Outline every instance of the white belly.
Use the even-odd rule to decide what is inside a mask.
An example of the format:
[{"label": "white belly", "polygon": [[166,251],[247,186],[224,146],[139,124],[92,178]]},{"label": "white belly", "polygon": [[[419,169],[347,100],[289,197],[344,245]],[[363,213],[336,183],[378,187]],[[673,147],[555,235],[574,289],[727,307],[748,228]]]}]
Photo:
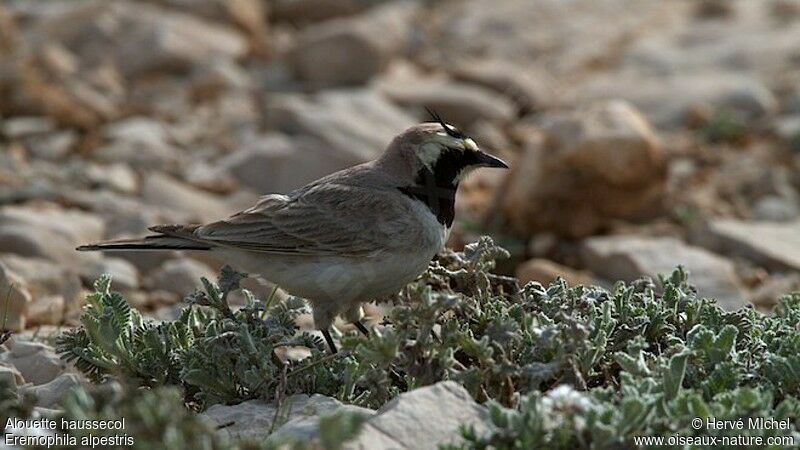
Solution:
[{"label": "white belly", "polygon": [[374,300],[396,293],[426,270],[431,259],[444,245],[450,231],[437,222],[435,216],[420,202],[415,213],[422,219],[423,225],[418,228],[423,235],[411,236],[409,240],[418,244],[408,246],[406,251],[385,250],[372,257],[308,256],[277,255],[221,248],[213,249],[219,256],[236,268],[252,274],[258,274],[267,280],[275,283],[290,294],[310,300],[314,308],[315,318],[324,327],[336,315],[356,307],[360,303]]}]

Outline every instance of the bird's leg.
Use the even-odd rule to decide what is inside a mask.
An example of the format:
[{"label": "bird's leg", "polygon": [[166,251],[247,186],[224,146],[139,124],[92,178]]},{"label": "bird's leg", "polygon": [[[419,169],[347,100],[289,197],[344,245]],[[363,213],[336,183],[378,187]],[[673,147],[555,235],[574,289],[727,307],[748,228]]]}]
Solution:
[{"label": "bird's leg", "polygon": [[328,329],[323,329],[321,331],[328,345],[332,355],[337,353],[337,349]]},{"label": "bird's leg", "polygon": [[369,331],[364,324],[359,321],[354,321],[353,324],[357,329],[360,332],[365,336],[369,337]]}]

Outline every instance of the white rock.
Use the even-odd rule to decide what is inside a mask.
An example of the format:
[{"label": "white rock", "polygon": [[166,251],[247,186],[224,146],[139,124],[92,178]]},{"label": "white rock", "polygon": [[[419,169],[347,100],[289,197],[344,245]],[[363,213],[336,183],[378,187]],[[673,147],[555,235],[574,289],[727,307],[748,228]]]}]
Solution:
[{"label": "white rock", "polygon": [[457,444],[462,442],[459,430],[463,426],[473,425],[478,433],[486,431],[486,409],[475,402],[464,387],[452,381],[444,381],[431,386],[424,387],[402,394],[387,404],[365,423],[360,434],[352,441],[345,444],[346,449],[421,449],[436,449],[445,444]]},{"label": "white rock", "polygon": [[39,343],[24,341],[18,341],[14,340],[9,346],[11,351],[6,353],[0,354],[0,361],[11,365],[18,369],[25,381],[32,383],[35,385],[41,385],[50,382],[60,375],[66,368],[66,364],[56,355],[52,347]]},{"label": "white rock", "polygon": [[193,259],[187,258],[180,258],[167,261],[158,269],[153,272],[151,280],[153,289],[158,289],[173,293],[179,296],[185,296],[191,293],[197,288],[202,288],[201,276],[213,281],[216,280],[216,274],[206,265]]},{"label": "white rock", "polygon": [[646,237],[627,235],[617,235],[587,238],[581,245],[581,254],[584,265],[595,274],[610,280],[619,280],[632,281],[643,276],[648,276],[657,281],[659,274],[669,275],[679,265],[684,266],[690,274],[689,282],[698,288],[698,296],[718,299],[719,305],[728,310],[734,310],[745,305],[747,297],[741,286],[732,262],[702,248],[686,245],[677,239],[668,237]]},{"label": "white rock", "polygon": [[49,382],[44,384],[22,388],[21,392],[36,395],[36,405],[43,408],[57,408],[68,393],[82,386],[83,383],[81,377],[73,373],[63,373]]},{"label": "white rock", "polygon": [[770,268],[782,270],[800,271],[800,221],[796,220],[788,222],[749,222],[730,219],[712,220],[708,225],[706,233],[697,240],[699,245],[704,245],[744,257]]},{"label": "white rock", "polygon": [[335,399],[317,394],[310,396],[302,394],[289,396],[286,400],[277,417],[284,422],[280,427],[276,426],[273,431],[273,422],[276,416],[276,405],[259,400],[251,400],[235,405],[213,405],[202,414],[214,422],[218,426],[224,424],[232,424],[223,428],[218,432],[233,437],[249,437],[254,438],[265,437],[274,431],[276,436],[291,435],[310,438],[316,435],[319,416],[337,411],[351,411],[366,414],[372,414],[372,410],[350,405],[345,405]]}]

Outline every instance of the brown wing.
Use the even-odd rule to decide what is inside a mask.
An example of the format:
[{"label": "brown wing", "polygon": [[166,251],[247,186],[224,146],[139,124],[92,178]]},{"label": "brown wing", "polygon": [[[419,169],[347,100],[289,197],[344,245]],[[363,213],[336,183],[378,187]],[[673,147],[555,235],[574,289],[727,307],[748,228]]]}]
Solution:
[{"label": "brown wing", "polygon": [[394,247],[397,234],[408,227],[420,226],[414,222],[409,206],[392,198],[389,190],[384,191],[351,186],[326,183],[310,187],[291,197],[276,195],[266,196],[254,207],[221,221],[199,227],[192,232],[199,240],[245,250],[278,254],[372,256]]}]

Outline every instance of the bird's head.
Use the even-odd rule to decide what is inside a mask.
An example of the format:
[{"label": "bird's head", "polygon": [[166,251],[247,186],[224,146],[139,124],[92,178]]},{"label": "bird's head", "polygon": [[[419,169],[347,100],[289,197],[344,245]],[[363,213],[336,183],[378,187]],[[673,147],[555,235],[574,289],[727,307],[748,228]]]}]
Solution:
[{"label": "bird's head", "polygon": [[410,175],[419,183],[421,179],[433,177],[439,186],[449,185],[456,186],[473,170],[481,167],[508,168],[507,164],[500,159],[481,150],[474,140],[466,135],[454,126],[446,123],[437,114],[430,112],[436,122],[428,122],[412,126],[396,137],[387,151],[387,156],[391,158],[393,152],[399,154],[411,169]]}]

